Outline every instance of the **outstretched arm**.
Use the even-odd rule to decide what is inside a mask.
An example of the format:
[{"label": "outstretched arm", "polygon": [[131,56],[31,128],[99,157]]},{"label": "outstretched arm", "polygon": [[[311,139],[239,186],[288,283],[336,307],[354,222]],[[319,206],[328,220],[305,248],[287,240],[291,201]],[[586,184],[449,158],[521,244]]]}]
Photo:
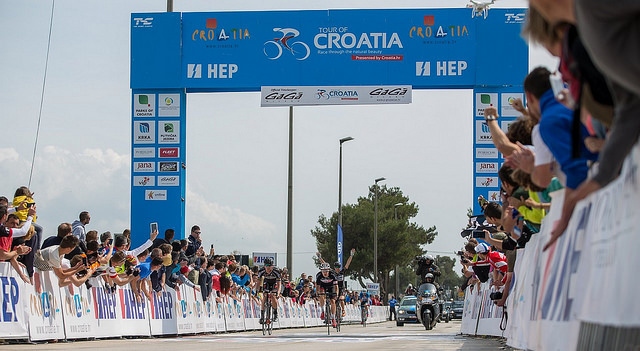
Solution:
[{"label": "outstretched arm", "polygon": [[344,269],[348,269],[355,253],[356,251],[355,247],[354,249],[353,247],[350,252],[350,256],[347,261],[344,267]]}]

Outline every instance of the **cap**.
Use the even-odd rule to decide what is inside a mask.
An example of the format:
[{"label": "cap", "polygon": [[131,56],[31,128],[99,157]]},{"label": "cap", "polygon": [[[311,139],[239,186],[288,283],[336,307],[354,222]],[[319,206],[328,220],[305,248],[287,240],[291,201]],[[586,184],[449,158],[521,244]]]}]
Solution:
[{"label": "cap", "polygon": [[486,253],[490,251],[490,250],[489,246],[485,243],[479,243],[475,248],[475,252],[478,253]]}]

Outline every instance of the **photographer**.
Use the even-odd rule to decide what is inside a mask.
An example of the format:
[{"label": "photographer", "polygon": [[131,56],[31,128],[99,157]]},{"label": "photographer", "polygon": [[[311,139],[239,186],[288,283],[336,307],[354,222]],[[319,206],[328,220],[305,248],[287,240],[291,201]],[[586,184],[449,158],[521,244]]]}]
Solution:
[{"label": "photographer", "polygon": [[438,277],[442,274],[436,264],[435,266],[433,255],[426,255],[425,257],[417,256],[416,258],[418,266],[416,270],[416,275],[420,276],[420,280],[421,284],[426,282],[426,275],[429,273],[433,274],[434,277]]}]

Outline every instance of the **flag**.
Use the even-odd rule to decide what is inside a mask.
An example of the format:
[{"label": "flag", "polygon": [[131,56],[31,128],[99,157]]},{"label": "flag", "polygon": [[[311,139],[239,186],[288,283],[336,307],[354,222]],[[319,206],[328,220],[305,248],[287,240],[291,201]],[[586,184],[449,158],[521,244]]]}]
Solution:
[{"label": "flag", "polygon": [[337,240],[337,254],[338,260],[342,265],[343,259],[343,234],[341,226],[338,223]]}]

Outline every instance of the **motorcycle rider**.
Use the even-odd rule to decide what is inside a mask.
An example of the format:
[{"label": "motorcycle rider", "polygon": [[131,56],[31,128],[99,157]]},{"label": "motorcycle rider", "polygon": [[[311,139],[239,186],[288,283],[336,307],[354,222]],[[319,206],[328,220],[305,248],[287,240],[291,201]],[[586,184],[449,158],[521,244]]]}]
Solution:
[{"label": "motorcycle rider", "polygon": [[419,266],[416,272],[416,274],[420,276],[421,280],[421,284],[426,282],[426,274],[432,274],[434,280],[432,283],[438,287],[437,283],[435,283],[435,277],[440,277],[441,273],[438,267],[435,263],[434,257],[431,255],[427,255],[424,257],[424,261],[419,260]]}]

